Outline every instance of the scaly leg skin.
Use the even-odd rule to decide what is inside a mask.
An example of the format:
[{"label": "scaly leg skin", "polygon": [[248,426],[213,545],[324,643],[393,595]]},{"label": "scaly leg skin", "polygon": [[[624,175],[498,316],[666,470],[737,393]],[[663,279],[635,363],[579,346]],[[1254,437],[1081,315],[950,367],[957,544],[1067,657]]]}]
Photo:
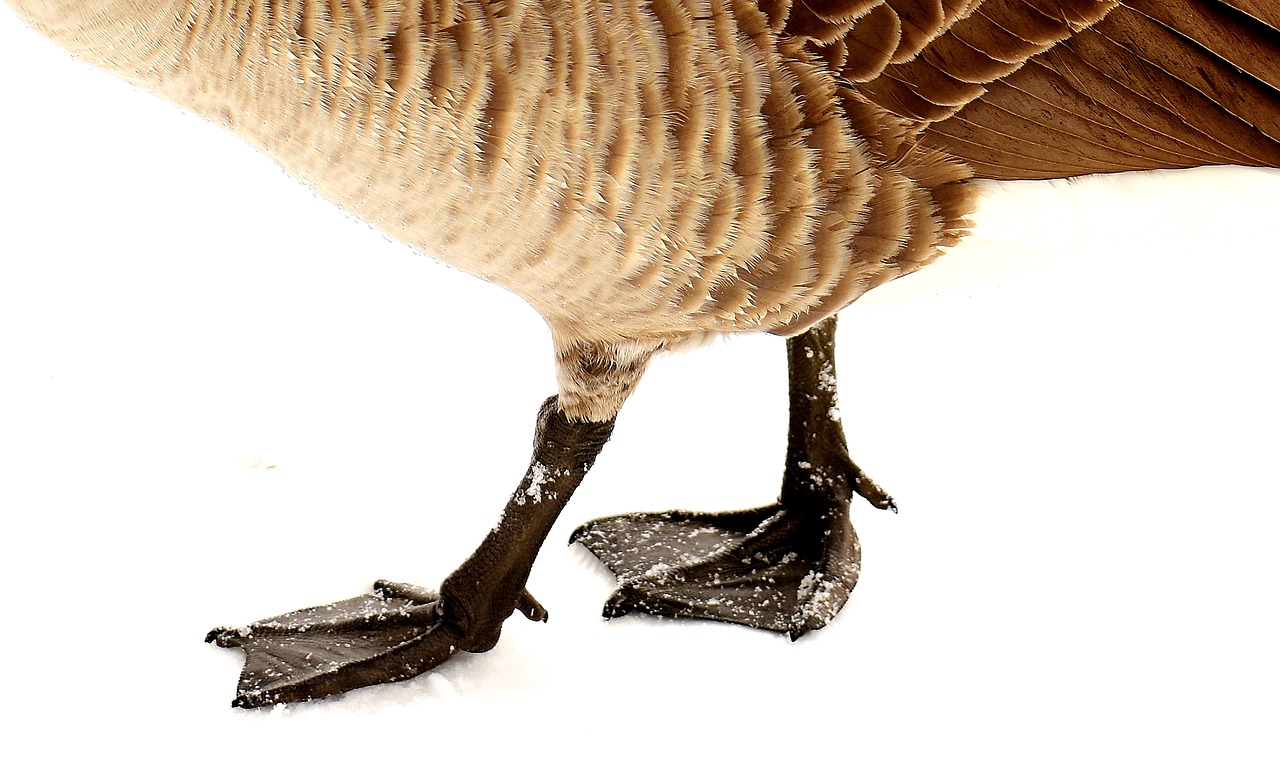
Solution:
[{"label": "scaly leg skin", "polygon": [[210,632],[206,641],[245,650],[246,660],[233,706],[247,708],[321,698],[369,685],[406,680],[440,665],[458,651],[484,652],[496,645],[502,624],[516,609],[531,620],[546,620],[548,614],[524,587],[537,553],[558,516],[612,432],[613,422],[572,421],[559,412],[555,396],[541,407],[530,466],[495,527],[472,556],[443,581],[439,594],[409,585],[380,581],[371,593],[327,605],[296,611],[238,628],[218,628]]},{"label": "scaly leg skin", "polygon": [[835,317],[787,341],[790,403],[788,450],[779,502],[756,509],[725,513],[668,512],[624,515],[592,521],[575,532],[571,541],[583,544],[619,577],[619,585],[603,610],[607,618],[637,611],[673,617],[717,620],[788,633],[793,639],[826,625],[844,605],[859,576],[859,542],[849,520],[849,503],[855,492],[879,508],[897,511],[891,498],[853,463],[849,456],[837,406],[834,354]]}]

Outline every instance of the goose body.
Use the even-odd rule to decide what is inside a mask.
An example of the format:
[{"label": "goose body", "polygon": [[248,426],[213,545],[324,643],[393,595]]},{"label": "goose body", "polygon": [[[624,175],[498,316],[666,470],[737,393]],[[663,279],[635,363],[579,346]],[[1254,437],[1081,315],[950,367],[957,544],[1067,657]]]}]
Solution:
[{"label": "goose body", "polygon": [[[423,650],[406,669],[427,670],[458,649],[486,650],[510,611],[546,617],[524,587],[529,565],[559,507],[530,512],[519,502],[551,477],[562,477],[561,507],[608,436],[612,421],[655,353],[731,332],[773,332],[791,340],[792,432],[782,501],[762,519],[819,519],[822,544],[797,573],[776,574],[799,604],[775,619],[748,610],[724,616],[670,585],[706,580],[717,593],[733,590],[707,577],[683,575],[639,589],[656,562],[622,553],[639,534],[677,537],[666,518],[614,518],[585,532],[581,539],[624,579],[613,609],[728,619],[799,634],[826,623],[857,580],[857,543],[839,508],[855,493],[886,509],[893,501],[850,462],[832,417],[832,315],[868,290],[925,264],[962,237],[973,202],[972,177],[1035,178],[1209,164],[1280,165],[1280,7],[1260,0],[1161,3],[1142,0],[653,0],[507,0],[283,0],[225,4],[196,0],[8,0],[29,24],[81,57],[211,119],[252,143],[324,196],[400,240],[520,295],[545,319],[553,335],[559,391],[543,412],[531,470],[489,541],[441,587],[443,597],[382,585],[375,599],[420,617]],[[253,666],[253,642],[222,629],[210,639],[251,649],[241,696],[246,705],[313,697],[393,678],[381,648],[337,680],[267,681]],[[731,524],[719,547],[747,547]],[[284,616],[256,629],[252,637],[298,620]]]},{"label": "goose body", "polygon": [[[404,242],[517,293],[546,319],[555,340],[563,411],[601,421],[616,414],[653,352],[716,334],[749,331],[797,334],[881,283],[917,268],[961,236],[971,206],[970,176],[1041,177],[1213,163],[1280,164],[1274,8],[1260,2],[1119,3],[1114,0],[894,0],[831,0],[802,4],[721,0],[574,2],[570,0],[389,0],[216,3],[183,0],[9,0],[33,26],[78,54],[229,128],[336,203]],[[581,369],[615,368],[607,379]]]},{"label": "goose body", "polygon": [[[874,285],[923,263],[963,225],[966,168],[935,153],[899,148],[903,132],[886,113],[862,105],[870,131],[856,128],[841,104],[858,101],[818,64],[784,56],[765,15],[751,4],[392,2],[329,3],[106,3],[100,19],[131,18],[165,33],[151,50],[95,50],[94,43],[116,39],[109,20],[94,28],[56,2],[18,4],[41,14],[32,21],[59,41],[84,42],[78,53],[239,133],[325,196],[400,240],[521,295],[548,321],[560,359],[563,406],[573,415],[612,417],[651,352],[710,334],[743,331],[797,332]],[[620,373],[591,390],[575,366],[603,359]]]}]

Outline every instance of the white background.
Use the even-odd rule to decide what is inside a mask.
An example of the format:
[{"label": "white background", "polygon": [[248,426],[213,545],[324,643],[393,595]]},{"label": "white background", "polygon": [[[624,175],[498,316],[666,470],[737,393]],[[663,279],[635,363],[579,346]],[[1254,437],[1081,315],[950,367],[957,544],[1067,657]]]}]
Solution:
[{"label": "white background", "polygon": [[241,655],[202,644],[204,631],[362,592],[379,576],[434,586],[481,538],[525,467],[535,408],[554,389],[548,332],[517,298],[399,247],[320,200],[235,139],[124,84],[79,65],[23,29],[7,11],[0,15],[0,500],[5,766],[27,780],[90,780],[118,771],[135,781],[383,778],[397,773],[428,782],[476,768],[492,775],[541,771],[572,779],[752,780],[835,775],[860,782],[1277,781],[1280,519],[1276,356],[1280,174],[1236,169],[988,187],[973,238],[932,268],[870,294],[842,315],[839,358],[845,419],[854,458],[899,500],[900,516],[854,508],[864,550],[863,581],[834,625],[797,643],[741,628],[598,615],[612,580],[580,550],[561,546],[576,525],[595,516],[633,510],[734,508],[771,501],[779,478],[786,420],[782,341],[753,335],[658,361],[621,416],[613,441],[552,534],[529,585],[553,615],[547,626],[512,620],[495,652],[455,659],[430,676],[317,704],[248,713],[229,708]]}]

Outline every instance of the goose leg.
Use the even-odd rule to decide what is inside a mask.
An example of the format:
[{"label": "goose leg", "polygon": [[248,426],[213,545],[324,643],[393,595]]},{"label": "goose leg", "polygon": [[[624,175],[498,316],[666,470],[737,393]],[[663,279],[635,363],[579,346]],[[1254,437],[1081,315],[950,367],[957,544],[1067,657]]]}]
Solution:
[{"label": "goose leg", "polygon": [[558,411],[556,396],[541,406],[530,466],[499,520],[475,553],[444,580],[438,593],[399,583],[378,582],[371,593],[327,605],[287,613],[240,628],[219,628],[210,632],[206,641],[245,650],[246,660],[233,706],[248,708],[320,698],[364,686],[408,679],[439,665],[458,651],[484,652],[496,645],[503,622],[516,610],[533,620],[545,620],[548,614],[524,588],[537,553],[558,516],[612,432],[613,422],[573,421]]},{"label": "goose leg", "polygon": [[825,625],[843,606],[859,575],[860,548],[849,518],[849,503],[855,492],[880,509],[897,510],[891,498],[853,463],[849,456],[837,408],[834,356],[835,318],[831,318],[787,342],[790,404],[788,447],[779,502],[761,508],[727,513],[668,512],[624,515],[592,521],[575,532],[572,541],[583,544],[619,577],[619,585],[603,611],[608,618],[636,611],[674,617],[718,620],[784,632],[794,638]]}]

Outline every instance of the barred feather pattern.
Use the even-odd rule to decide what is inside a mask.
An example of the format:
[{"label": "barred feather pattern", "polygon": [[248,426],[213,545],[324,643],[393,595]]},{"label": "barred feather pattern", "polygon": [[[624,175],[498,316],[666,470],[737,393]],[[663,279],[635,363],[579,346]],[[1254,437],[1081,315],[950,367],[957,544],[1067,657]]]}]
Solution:
[{"label": "barred feather pattern", "polygon": [[[547,318],[562,366],[562,404],[574,414],[600,419],[614,414],[649,353],[717,333],[747,331],[798,332],[878,283],[926,262],[964,226],[966,169],[942,155],[914,152],[894,119],[841,86],[830,71],[788,36],[771,29],[766,15],[751,0],[547,0],[246,0],[218,3],[106,0],[23,0],[23,9],[52,9],[34,23],[82,55],[222,124],[258,146],[325,196],[405,242],[518,293]],[[122,20],[153,31],[142,52],[112,47]],[[857,104],[858,128],[845,104]]]},{"label": "barred feather pattern", "polygon": [[721,333],[754,331],[796,335],[873,288],[928,262],[962,235],[972,206],[971,176],[1040,177],[1210,163],[1280,164],[1280,10],[1262,0],[317,0],[8,0],[32,25],[84,58],[215,120],[259,147],[326,197],[399,239],[522,296],[547,320],[554,338],[562,408],[572,416],[603,420],[617,412],[653,353]]}]

